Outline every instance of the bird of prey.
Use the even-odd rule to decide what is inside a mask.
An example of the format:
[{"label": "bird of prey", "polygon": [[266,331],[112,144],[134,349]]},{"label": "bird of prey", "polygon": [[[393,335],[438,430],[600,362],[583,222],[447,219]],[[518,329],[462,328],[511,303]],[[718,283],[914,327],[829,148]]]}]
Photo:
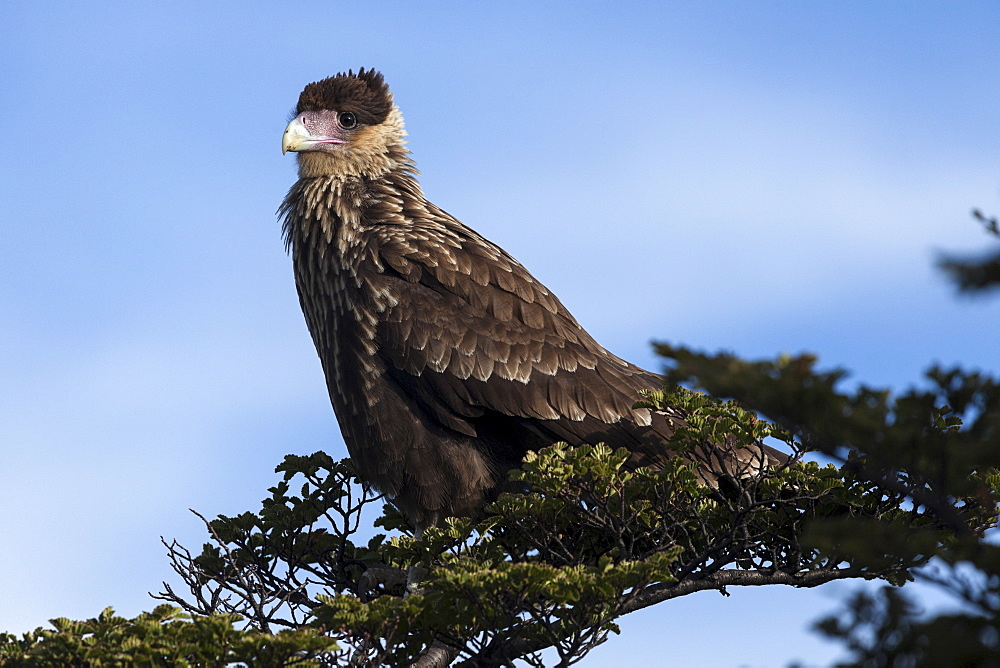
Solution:
[{"label": "bird of prey", "polygon": [[[389,496],[418,528],[436,525],[446,517],[475,515],[496,493],[527,452],[564,440],[571,445],[604,443],[632,451],[631,465],[654,465],[672,456],[665,443],[684,418],[680,411],[653,412],[633,407],[643,391],[661,389],[663,378],[612,355],[586,332],[555,295],[508,253],[424,198],[405,140],[404,120],[381,73],[361,68],[308,84],[300,94],[294,116],[283,133],[282,152],[298,152],[298,178],[281,205],[284,239],[291,253],[300,304],[323,367],[331,400],[350,454],[362,479]],[[685,455],[699,462],[702,480],[713,486],[721,476],[769,467],[783,461],[783,455],[764,446],[737,448],[708,443]]]}]

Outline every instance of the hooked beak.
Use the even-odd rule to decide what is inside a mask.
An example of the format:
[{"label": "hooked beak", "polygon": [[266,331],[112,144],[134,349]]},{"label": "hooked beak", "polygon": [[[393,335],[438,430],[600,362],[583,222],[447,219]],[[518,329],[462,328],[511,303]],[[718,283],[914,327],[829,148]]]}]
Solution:
[{"label": "hooked beak", "polygon": [[312,135],[302,120],[303,116],[299,115],[287,125],[282,138],[282,153],[293,152],[300,152],[314,150],[319,146],[325,144],[343,144],[347,141],[336,137]]}]

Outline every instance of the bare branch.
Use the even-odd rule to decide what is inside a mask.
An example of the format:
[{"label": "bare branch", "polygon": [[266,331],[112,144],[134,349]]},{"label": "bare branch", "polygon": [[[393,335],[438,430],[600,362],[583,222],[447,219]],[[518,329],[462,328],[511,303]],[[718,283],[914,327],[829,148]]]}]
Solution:
[{"label": "bare branch", "polygon": [[[777,584],[805,588],[811,588],[834,580],[866,576],[864,569],[838,569],[828,568],[793,574],[778,571],[772,572],[728,570],[715,572],[701,579],[651,585],[632,595],[630,600],[621,607],[620,614],[627,614],[675,598],[706,590],[724,591],[728,586],[756,586]],[[549,646],[542,641],[520,638],[515,638],[494,646],[488,654],[477,657],[470,665],[482,668],[505,666],[521,656],[539,651]]]}]

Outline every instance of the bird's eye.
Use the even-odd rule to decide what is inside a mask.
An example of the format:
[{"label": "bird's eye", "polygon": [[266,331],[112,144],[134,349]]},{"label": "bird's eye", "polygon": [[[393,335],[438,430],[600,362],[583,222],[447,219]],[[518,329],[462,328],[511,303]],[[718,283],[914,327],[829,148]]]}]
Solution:
[{"label": "bird's eye", "polygon": [[338,116],[338,120],[340,124],[343,128],[348,129],[354,128],[357,124],[357,120],[355,115],[351,112],[341,112]]}]

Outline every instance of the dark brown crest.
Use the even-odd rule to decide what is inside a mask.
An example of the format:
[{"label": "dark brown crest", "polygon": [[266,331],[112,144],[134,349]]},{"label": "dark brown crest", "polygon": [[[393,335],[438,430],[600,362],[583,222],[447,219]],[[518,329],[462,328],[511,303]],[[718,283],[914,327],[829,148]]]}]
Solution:
[{"label": "dark brown crest", "polygon": [[350,70],[307,85],[300,95],[296,112],[325,110],[348,111],[353,112],[361,123],[368,125],[377,125],[385,120],[392,108],[393,102],[391,93],[381,74],[373,69],[366,70],[362,67],[356,75]]}]

